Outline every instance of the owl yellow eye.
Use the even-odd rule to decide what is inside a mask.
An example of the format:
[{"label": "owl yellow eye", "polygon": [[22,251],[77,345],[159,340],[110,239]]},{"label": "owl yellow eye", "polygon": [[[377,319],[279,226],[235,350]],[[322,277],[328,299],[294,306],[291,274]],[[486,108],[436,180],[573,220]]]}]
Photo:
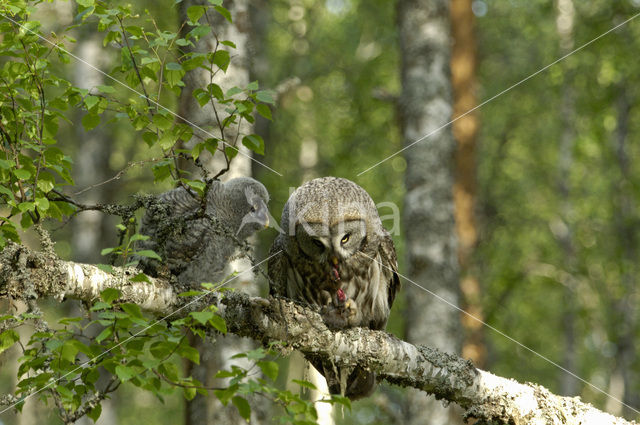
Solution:
[{"label": "owl yellow eye", "polygon": [[347,243],[350,237],[350,234],[345,234],[341,240],[341,244],[343,244]]}]

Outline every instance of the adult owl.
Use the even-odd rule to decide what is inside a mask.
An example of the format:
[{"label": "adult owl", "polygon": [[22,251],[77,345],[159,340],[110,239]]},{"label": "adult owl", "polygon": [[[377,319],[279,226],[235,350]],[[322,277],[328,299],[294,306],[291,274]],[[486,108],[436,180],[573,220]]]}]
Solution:
[{"label": "adult owl", "polygon": [[[392,239],[388,232],[383,228],[373,200],[365,190],[352,181],[343,178],[325,177],[309,181],[293,192],[284,207],[281,220],[282,231],[276,238],[269,253],[273,255],[268,265],[271,295],[285,297],[319,307],[325,323],[332,329],[341,329],[359,326],[377,330],[384,330],[399,284],[396,255]],[[369,396],[375,388],[375,374],[358,367],[353,369],[337,368],[330,362],[323,363],[318,359],[310,358],[311,363],[325,376],[331,393],[341,393],[353,399]]]},{"label": "adult owl", "polygon": [[213,181],[210,185],[205,197],[201,197],[193,191],[180,187],[161,194],[150,202],[143,218],[140,233],[151,238],[140,243],[138,249],[152,249],[163,258],[163,263],[145,258],[140,258],[140,264],[147,273],[156,274],[164,269],[177,276],[180,283],[190,286],[196,286],[203,282],[216,282],[225,277],[225,267],[243,242],[247,238],[258,230],[266,227],[269,222],[269,213],[267,207],[269,196],[267,190],[260,182],[248,177],[239,177],[225,182]]}]

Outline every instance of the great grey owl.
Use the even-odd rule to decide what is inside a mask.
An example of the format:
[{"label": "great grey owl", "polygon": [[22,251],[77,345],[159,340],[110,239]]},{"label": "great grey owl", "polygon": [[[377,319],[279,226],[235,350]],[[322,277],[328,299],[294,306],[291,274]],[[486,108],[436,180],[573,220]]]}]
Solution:
[{"label": "great grey owl", "polygon": [[267,190],[260,182],[248,177],[239,177],[226,182],[212,181],[204,199],[192,191],[180,187],[161,194],[150,202],[141,224],[140,233],[149,236],[148,240],[141,242],[138,249],[151,249],[162,257],[163,263],[145,258],[140,258],[140,264],[145,271],[152,274],[162,273],[163,269],[178,277],[180,283],[189,286],[197,286],[203,282],[219,282],[224,276],[225,266],[247,238],[258,230],[266,227],[269,222],[269,213],[267,207],[269,196]]},{"label": "great grey owl", "polygon": [[[374,203],[368,193],[355,183],[343,178],[325,177],[309,181],[294,191],[284,207],[281,220],[282,232],[277,236],[271,248],[270,255],[274,255],[268,263],[271,295],[285,297],[319,307],[325,323],[331,328],[338,329],[360,326],[378,330],[384,329],[399,285],[395,248],[391,236],[383,227]],[[337,368],[330,362],[322,362],[317,359],[309,358],[311,362],[326,378],[331,393],[342,393],[352,399],[369,396],[375,388],[375,374],[358,367],[351,370]]]}]

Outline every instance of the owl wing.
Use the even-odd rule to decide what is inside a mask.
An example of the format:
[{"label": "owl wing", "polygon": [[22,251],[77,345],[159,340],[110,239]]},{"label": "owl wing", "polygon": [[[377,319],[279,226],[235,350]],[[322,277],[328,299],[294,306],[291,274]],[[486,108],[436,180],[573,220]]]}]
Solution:
[{"label": "owl wing", "polygon": [[398,270],[397,257],[393,241],[389,233],[385,231],[385,235],[383,236],[379,251],[383,265],[392,271],[389,279],[387,288],[388,296],[388,304],[390,309],[400,287],[400,280],[398,274]]},{"label": "owl wing", "polygon": [[[184,269],[190,260],[201,251],[203,240],[210,225],[207,219],[201,218],[188,218],[190,214],[197,212],[200,207],[200,202],[196,194],[189,193],[183,188],[177,188],[159,195],[155,201],[148,208],[142,219],[140,233],[149,236],[149,240],[140,242],[140,248],[153,250],[164,258],[166,264],[173,273],[178,273]],[[143,258],[141,262],[144,268],[156,269],[159,263]]]},{"label": "owl wing", "polygon": [[288,271],[290,264],[284,248],[284,239],[285,235],[279,234],[274,241],[270,249],[269,254],[270,258],[268,262],[269,290],[269,294],[272,296],[287,296],[286,291]]}]

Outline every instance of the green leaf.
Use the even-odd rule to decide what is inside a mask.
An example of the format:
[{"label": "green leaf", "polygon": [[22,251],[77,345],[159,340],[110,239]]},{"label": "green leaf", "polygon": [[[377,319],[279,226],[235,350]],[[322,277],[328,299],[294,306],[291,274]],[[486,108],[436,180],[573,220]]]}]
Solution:
[{"label": "green leaf", "polygon": [[214,97],[219,100],[224,100],[224,97],[223,92],[220,86],[214,83],[210,83],[207,87],[207,91]]},{"label": "green leaf", "polygon": [[160,114],[155,114],[153,117],[153,123],[160,129],[165,131],[171,128],[173,124],[172,120]]},{"label": "green leaf", "polygon": [[296,383],[301,386],[307,388],[314,390],[318,388],[312,383],[308,381],[293,379],[292,382]]},{"label": "green leaf", "polygon": [[60,385],[58,385],[57,387],[56,385],[56,390],[60,395],[62,398],[64,402],[68,402],[72,400],[74,396],[73,392],[64,386]]},{"label": "green leaf", "polygon": [[124,311],[134,318],[143,318],[140,307],[138,305],[131,303],[125,303],[120,305],[123,311]]},{"label": "green leaf", "polygon": [[136,255],[154,259],[161,261],[162,261],[162,258],[156,253],[152,250],[142,250],[140,251],[136,251]]},{"label": "green leaf", "polygon": [[264,152],[265,146],[262,137],[256,134],[251,134],[243,137],[242,142],[244,146],[257,153],[264,156]]},{"label": "green leaf", "polygon": [[38,208],[41,212],[49,209],[50,204],[48,199],[43,197],[39,197],[35,199],[35,203]]},{"label": "green leaf", "polygon": [[224,71],[226,71],[230,62],[230,55],[228,51],[223,50],[219,50],[214,53],[214,54],[212,62]]},{"label": "green leaf", "polygon": [[111,327],[105,327],[95,339],[96,343],[100,343],[103,341],[107,338],[111,336],[113,332],[113,328]]},{"label": "green leaf", "polygon": [[134,242],[140,240],[144,241],[150,239],[150,236],[136,233],[129,239],[129,242]]},{"label": "green leaf", "polygon": [[201,25],[194,27],[194,29],[189,32],[186,38],[191,37],[197,39],[210,33],[211,31],[211,27],[206,25]]},{"label": "green leaf", "polygon": [[155,182],[160,182],[167,179],[167,178],[171,177],[171,172],[172,168],[170,164],[166,163],[159,163],[152,166],[152,171],[154,175]]},{"label": "green leaf", "polygon": [[76,356],[79,350],[78,349],[75,344],[72,343],[72,340],[67,340],[62,347],[61,352],[61,358],[64,360],[68,361],[70,363],[74,363],[75,359]]},{"label": "green leaf", "polygon": [[118,290],[114,288],[108,288],[104,290],[103,290],[100,295],[102,300],[107,303],[111,303],[121,297],[121,292]]},{"label": "green leaf", "polygon": [[133,369],[127,366],[123,365],[118,365],[115,369],[115,373],[121,381],[125,382],[129,380],[135,376],[136,375]]},{"label": "green leaf", "polygon": [[196,364],[200,364],[200,358],[199,353],[197,349],[188,345],[183,345],[178,350],[181,357],[187,359]]},{"label": "green leaf", "polygon": [[112,247],[108,247],[110,248],[105,248],[101,250],[101,255],[107,255],[117,250],[119,248]]},{"label": "green leaf", "polygon": [[215,10],[219,12],[228,22],[232,23],[232,19],[229,11],[225,8],[221,6],[214,6]]},{"label": "green leaf", "polygon": [[29,179],[31,175],[31,172],[23,168],[19,168],[21,169],[15,169],[14,168],[13,173],[18,179],[25,180]]},{"label": "green leaf", "polygon": [[84,98],[84,102],[88,110],[92,109],[93,107],[99,103],[100,99],[99,97],[95,96],[87,96]]},{"label": "green leaf", "polygon": [[266,105],[262,103],[256,105],[257,110],[260,115],[267,119],[272,120],[272,116],[270,108]]},{"label": "green leaf", "polygon": [[143,37],[143,31],[141,27],[135,26],[127,26],[125,29],[131,34],[136,37]]},{"label": "green leaf", "polygon": [[[18,209],[22,212],[33,211],[35,210],[35,203],[33,202],[23,202],[18,205]],[[25,227],[23,223],[23,227]]]},{"label": "green leaf", "polygon": [[251,412],[251,408],[247,400],[242,397],[238,396],[234,396],[232,399],[232,403],[236,406],[241,417],[245,419],[248,423],[250,420]]},{"label": "green leaf", "polygon": [[197,180],[184,180],[183,178],[184,183],[195,190],[200,196],[204,195],[204,189],[206,188],[206,184],[204,182]]},{"label": "green leaf", "polygon": [[93,129],[99,125],[100,123],[100,116],[94,112],[90,112],[86,114],[85,114],[82,119],[82,124],[85,130],[85,131],[89,131]]},{"label": "green leaf", "polygon": [[225,389],[220,389],[214,390],[214,393],[221,403],[226,406],[231,398],[235,395],[238,389],[238,384],[234,384]]},{"label": "green leaf", "polygon": [[220,370],[216,373],[215,378],[228,378],[238,376],[238,373],[232,371],[224,370]]},{"label": "green leaf", "polygon": [[[178,63],[172,62],[166,64],[166,69],[172,71],[179,71],[183,70],[182,66]],[[193,6],[196,7],[198,6]]]},{"label": "green leaf", "polygon": [[150,147],[154,145],[158,139],[158,135],[154,132],[148,131],[143,133],[142,137],[145,143]]},{"label": "green leaf", "polygon": [[96,88],[103,93],[107,94],[111,94],[116,92],[115,88],[111,86],[103,85],[100,85],[96,86]]},{"label": "green leaf", "polygon": [[204,142],[206,149],[210,152],[212,156],[215,155],[219,143],[218,139],[214,138],[209,138],[204,141]]},{"label": "green leaf", "polygon": [[214,313],[210,311],[203,311],[199,312],[191,312],[190,315],[192,317],[198,322],[203,325],[205,325],[209,319],[210,320],[214,315]]},{"label": "green leaf", "polygon": [[195,388],[187,387],[183,387],[183,394],[186,400],[190,401],[191,400],[197,395],[197,389]]},{"label": "green leaf", "polygon": [[176,138],[174,136],[173,132],[166,131],[168,132],[164,132],[158,141],[161,148],[167,150],[174,146],[176,142]]},{"label": "green leaf", "polygon": [[252,90],[258,90],[259,86],[259,85],[258,81],[253,81],[248,84],[247,89]]},{"label": "green leaf", "polygon": [[226,154],[229,158],[229,160],[231,160],[236,157],[239,151],[238,149],[232,146],[226,146],[224,149]]},{"label": "green leaf", "polygon": [[0,160],[0,169],[10,169],[14,166],[14,162],[9,160],[1,159]]},{"label": "green leaf", "polygon": [[191,151],[191,155],[195,161],[196,160],[199,158],[199,157],[204,148],[204,143],[197,143],[193,148]]},{"label": "green leaf", "polygon": [[274,99],[272,94],[270,91],[266,91],[262,90],[264,91],[258,91],[256,94],[256,99],[261,102],[272,104],[275,104]]},{"label": "green leaf", "polygon": [[223,40],[225,41],[221,41],[220,43],[226,46],[227,46],[231,47],[235,49],[236,48],[236,44],[231,41],[227,40]]},{"label": "green leaf", "polygon": [[110,265],[104,264],[96,264],[96,267],[105,272],[108,273],[112,274],[114,272],[114,268]]},{"label": "green leaf", "polygon": [[87,416],[94,421],[94,424],[98,420],[101,414],[102,409],[100,404],[97,404],[96,406],[87,413]]},{"label": "green leaf", "polygon": [[19,336],[16,331],[12,329],[8,329],[0,333],[0,354],[9,348],[13,345],[13,344],[19,340]]},{"label": "green leaf", "polygon": [[209,323],[212,326],[217,330],[222,333],[225,334],[227,333],[227,328],[225,320],[220,316],[214,313],[213,317],[210,318]]},{"label": "green leaf", "polygon": [[201,291],[192,290],[184,292],[183,292],[177,295],[180,297],[188,297],[201,295],[205,293],[206,292]]},{"label": "green leaf", "polygon": [[[189,71],[197,68],[202,65],[205,59],[205,55],[199,54],[184,60],[181,64],[184,71]],[[188,45],[192,43],[185,41],[187,40],[180,39],[175,43],[179,44],[180,40],[183,40],[185,45]]]},{"label": "green leaf", "polygon": [[242,93],[244,91],[240,88],[235,86],[233,87],[232,87],[227,91],[226,96],[229,97],[233,96],[236,94]]},{"label": "green leaf", "polygon": [[129,279],[132,282],[144,282],[151,283],[151,282],[148,276],[144,273],[139,273]]},{"label": "green leaf", "polygon": [[187,15],[189,19],[192,23],[197,23],[201,17],[202,17],[205,12],[205,7],[203,6],[192,6],[187,9]]},{"label": "green leaf", "polygon": [[42,192],[47,193],[51,191],[54,187],[55,186],[55,182],[54,178],[51,174],[43,172],[42,172],[39,177],[37,182],[37,186]]},{"label": "green leaf", "polygon": [[331,403],[334,404],[336,403],[341,404],[351,410],[351,403],[348,397],[343,396],[335,394],[331,394]]},{"label": "green leaf", "polygon": [[260,368],[265,376],[269,377],[274,382],[278,377],[279,367],[277,363],[273,361],[260,361],[257,363]]}]

